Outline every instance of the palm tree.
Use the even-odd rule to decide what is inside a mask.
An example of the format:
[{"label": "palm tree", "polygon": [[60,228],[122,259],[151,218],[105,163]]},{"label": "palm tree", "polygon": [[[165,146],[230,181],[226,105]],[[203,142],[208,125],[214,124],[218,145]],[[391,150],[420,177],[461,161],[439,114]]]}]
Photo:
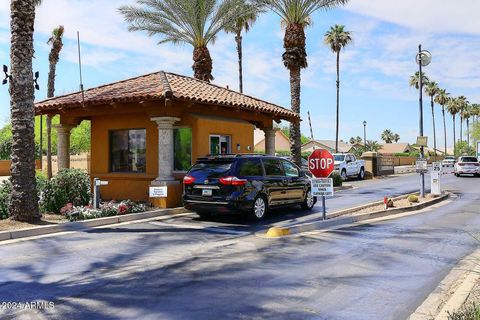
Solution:
[{"label": "palm tree", "polygon": [[[409,80],[409,84],[410,86],[415,88],[415,89],[419,90],[419,82],[420,74],[418,71],[413,75],[411,76]],[[425,84],[429,82],[429,78],[427,77],[425,73],[422,73],[422,83]]]},{"label": "palm tree", "polygon": [[213,80],[212,71],[212,60],[207,45],[215,42],[216,36],[230,23],[250,13],[245,11],[244,1],[240,0],[137,0],[138,6],[123,6],[118,9],[129,24],[128,31],[146,31],[149,36],[160,35],[162,38],[159,43],[171,42],[175,44],[186,43],[193,46],[193,57],[194,63],[192,67],[195,78],[209,82]]},{"label": "palm tree", "polygon": [[353,145],[356,144],[361,144],[363,141],[363,139],[359,136],[355,137],[351,137],[349,140],[349,143]]},{"label": "palm tree", "polygon": [[[52,45],[49,57],[49,69],[48,80],[47,97],[50,98],[54,96],[55,88],[55,77],[56,67],[59,60],[60,51],[62,50],[63,44],[62,39],[64,31],[64,26],[59,26],[53,30],[52,35],[48,41],[48,44]],[[52,175],[51,143],[51,129],[52,119],[50,115],[47,115],[46,121],[47,127],[47,173],[48,179],[51,179]]]},{"label": "palm tree", "polygon": [[459,111],[458,100],[458,98],[450,98],[447,103],[447,111],[452,115],[453,123],[453,132],[454,150],[454,154],[456,157],[456,123],[455,125],[456,119],[456,115]]},{"label": "palm tree", "polygon": [[387,143],[387,144],[392,143],[394,139],[394,135],[392,131],[388,129],[387,129],[383,131],[381,135],[381,139]]},{"label": "palm tree", "polygon": [[242,38],[242,32],[248,32],[262,11],[260,7],[253,4],[250,4],[245,2],[241,5],[245,7],[244,11],[248,13],[248,14],[239,17],[235,20],[225,27],[225,32],[234,34],[235,36],[236,47],[238,56],[239,72],[239,89],[242,94],[243,92],[243,65]]},{"label": "palm tree", "polygon": [[352,42],[351,32],[345,30],[345,25],[333,25],[330,29],[324,36],[324,43],[329,46],[332,52],[336,53],[336,69],[337,75],[336,86],[337,92],[336,99],[336,135],[335,152],[339,153],[338,152],[339,128],[339,101],[340,79],[340,55],[341,49],[345,47]]},{"label": "palm tree", "polygon": [[480,104],[472,104],[471,107],[471,111],[473,118],[475,124],[473,125],[477,125],[478,123],[478,119],[480,115]]},{"label": "palm tree", "polygon": [[462,143],[463,139],[463,124],[464,116],[463,118],[464,112],[464,111],[466,108],[468,103],[467,98],[465,96],[461,96],[457,98],[458,113],[460,114],[460,140]]},{"label": "palm tree", "polygon": [[394,139],[395,143],[399,143],[398,142],[400,139],[400,135],[395,133],[393,136],[393,141]]},{"label": "palm tree", "polygon": [[425,92],[429,97],[430,95],[431,103],[432,118],[433,130],[434,154],[436,158],[437,157],[436,136],[435,116],[434,105],[434,99],[439,90],[438,83],[437,83],[433,81],[430,81],[426,83],[425,90]]},{"label": "palm tree", "polygon": [[376,152],[381,148],[381,145],[376,141],[371,140],[367,140],[365,148],[366,150]]},{"label": "palm tree", "polygon": [[35,15],[35,6],[40,2],[35,0],[12,0],[10,5],[11,19],[11,44],[10,48],[11,66],[10,92],[11,104],[11,118],[13,138],[11,160],[11,176],[12,190],[9,202],[9,212],[12,219],[30,222],[39,219],[38,198],[36,190],[35,165],[34,120],[34,88],[32,62],[34,51],[33,38]]},{"label": "palm tree", "polygon": [[444,134],[444,154],[447,155],[447,132],[446,128],[445,111],[445,106],[450,100],[449,93],[447,93],[446,89],[439,89],[436,96],[435,97],[435,102],[442,106],[442,111],[443,120]]},{"label": "palm tree", "polygon": [[470,140],[469,123],[471,115],[471,104],[467,101],[464,106],[463,110],[461,111],[461,115],[462,119],[466,120],[466,124],[467,140],[467,146],[470,146]]},{"label": "palm tree", "polygon": [[[283,62],[290,74],[291,106],[292,111],[300,114],[301,69],[307,67],[306,39],[305,32],[305,27],[309,26],[312,22],[311,15],[316,11],[321,9],[326,10],[342,5],[346,4],[349,0],[255,0],[257,4],[267,7],[279,16],[285,29],[284,39],[283,39],[285,51],[282,56]],[[301,139],[300,122],[290,123],[290,138],[292,158],[297,165],[301,165]]]}]

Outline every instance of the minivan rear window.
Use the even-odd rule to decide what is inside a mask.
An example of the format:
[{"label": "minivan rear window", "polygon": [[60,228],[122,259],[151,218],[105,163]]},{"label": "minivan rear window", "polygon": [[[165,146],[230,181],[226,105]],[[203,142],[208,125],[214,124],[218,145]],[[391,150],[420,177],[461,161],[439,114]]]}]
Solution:
[{"label": "minivan rear window", "polygon": [[189,172],[189,175],[195,177],[207,177],[211,178],[222,177],[228,175],[232,169],[233,161],[210,161],[206,162],[200,162],[194,165]]}]

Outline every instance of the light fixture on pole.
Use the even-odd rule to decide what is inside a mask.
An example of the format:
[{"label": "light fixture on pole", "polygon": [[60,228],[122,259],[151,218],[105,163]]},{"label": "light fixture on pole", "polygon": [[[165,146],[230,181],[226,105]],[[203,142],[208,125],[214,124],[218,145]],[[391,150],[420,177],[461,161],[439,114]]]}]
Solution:
[{"label": "light fixture on pole", "polygon": [[[422,46],[419,44],[419,50],[416,56],[416,62],[419,67],[419,110],[420,114],[419,125],[419,133],[422,138],[424,133],[423,130],[423,78],[422,67],[426,67],[431,63],[432,57],[431,53],[426,50],[422,50]],[[421,178],[421,186],[420,195],[422,198],[425,197],[425,172],[420,172]],[[424,157],[424,145],[420,145],[420,158],[423,159]]]},{"label": "light fixture on pole", "polygon": [[364,131],[364,145],[365,151],[367,151],[366,149],[367,145],[366,134],[366,128],[367,122],[365,121],[363,121]]}]

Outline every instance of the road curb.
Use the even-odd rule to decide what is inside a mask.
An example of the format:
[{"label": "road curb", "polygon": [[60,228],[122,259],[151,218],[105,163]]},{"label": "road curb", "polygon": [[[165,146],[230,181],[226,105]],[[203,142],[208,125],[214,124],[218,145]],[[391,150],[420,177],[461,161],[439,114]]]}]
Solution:
[{"label": "road curb", "polygon": [[50,234],[62,232],[84,230],[90,228],[120,223],[146,219],[169,215],[175,215],[187,212],[186,208],[180,207],[176,208],[162,209],[152,211],[128,214],[116,216],[100,218],[74,222],[69,222],[53,225],[41,226],[25,229],[6,231],[0,231],[0,241],[3,241]]},{"label": "road curb", "polygon": [[353,189],[353,185],[349,184],[345,185],[343,185],[339,187],[334,187],[334,192],[340,191]]},{"label": "road curb", "polygon": [[[407,212],[420,210],[432,205],[436,204],[446,199],[450,196],[450,192],[439,197],[424,203],[408,207],[391,209],[373,212],[355,216],[341,217],[341,216],[355,212],[368,207],[383,204],[383,201],[379,201],[338,211],[329,215],[327,220],[323,220],[319,221],[296,225],[288,227],[282,227],[282,232],[278,233],[271,233],[273,238],[281,237],[282,235],[289,235],[311,231],[316,230],[322,230],[342,225],[346,225],[366,220],[395,215]],[[404,195],[393,198],[394,201],[403,199],[408,197],[410,195]]]},{"label": "road curb", "polygon": [[437,320],[447,320],[448,316],[447,312],[452,312],[461,308],[473,288],[480,277],[480,266],[478,262],[480,259],[480,249],[477,250],[463,259],[453,267],[449,273],[415,311],[407,320],[422,320],[427,318]]}]

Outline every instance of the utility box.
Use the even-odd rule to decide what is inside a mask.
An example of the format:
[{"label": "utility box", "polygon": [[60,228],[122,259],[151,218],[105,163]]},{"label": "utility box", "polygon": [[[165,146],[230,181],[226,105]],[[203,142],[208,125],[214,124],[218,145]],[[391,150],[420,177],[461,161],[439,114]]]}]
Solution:
[{"label": "utility box", "polygon": [[442,172],[440,171],[432,171],[431,174],[431,194],[437,196],[441,195],[442,194],[441,183]]}]

